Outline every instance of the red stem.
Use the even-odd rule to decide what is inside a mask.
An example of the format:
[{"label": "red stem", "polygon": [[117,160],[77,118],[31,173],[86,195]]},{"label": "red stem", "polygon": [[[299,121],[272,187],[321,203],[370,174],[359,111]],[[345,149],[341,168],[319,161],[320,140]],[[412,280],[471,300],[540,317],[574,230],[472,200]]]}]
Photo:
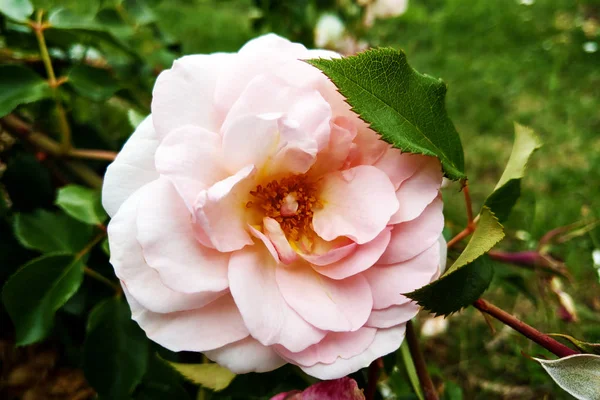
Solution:
[{"label": "red stem", "polygon": [[412,321],[408,321],[406,329],[406,338],[408,345],[411,354],[424,396],[426,400],[438,400],[439,398],[427,369],[425,360],[419,346],[419,342],[413,325]]},{"label": "red stem", "polygon": [[488,314],[507,325],[536,343],[545,348],[560,358],[580,353],[560,343],[547,335],[542,333],[499,308],[482,299],[479,299],[473,303],[473,306],[482,312]]},{"label": "red stem", "polygon": [[369,367],[368,374],[368,378],[367,387],[365,393],[365,400],[374,400],[376,395],[378,378],[379,380],[380,371],[383,367],[383,362],[382,358],[378,358],[371,363]]}]

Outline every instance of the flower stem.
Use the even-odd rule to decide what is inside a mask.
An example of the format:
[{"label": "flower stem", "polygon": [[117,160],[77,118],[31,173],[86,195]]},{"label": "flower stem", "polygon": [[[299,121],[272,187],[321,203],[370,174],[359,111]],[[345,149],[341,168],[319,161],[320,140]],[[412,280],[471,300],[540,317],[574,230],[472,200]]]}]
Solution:
[{"label": "flower stem", "polygon": [[[14,136],[21,137],[36,147],[49,154],[55,156],[65,156],[62,152],[60,144],[53,140],[43,133],[35,132],[30,125],[13,114],[0,118],[0,125]],[[65,166],[91,187],[98,188],[102,186],[102,178],[86,165],[82,163],[74,161],[65,161]],[[95,152],[95,150],[79,150],[85,152]],[[70,156],[71,152],[78,150],[72,150],[66,156]]]},{"label": "flower stem", "polygon": [[418,340],[412,321],[408,321],[406,329],[406,338],[408,345],[423,392],[426,400],[439,400],[438,396],[430,376],[427,370],[426,364],[422,353],[420,349]]},{"label": "flower stem", "polygon": [[71,130],[67,118],[65,110],[60,99],[58,88],[61,82],[57,81],[43,32],[49,25],[42,23],[43,10],[38,10],[36,14],[36,21],[29,24],[34,31],[40,51],[40,55],[44,64],[48,79],[48,83],[54,94],[57,114],[60,133],[61,133],[61,148],[62,152],[67,153],[71,148]]},{"label": "flower stem", "polygon": [[90,277],[98,281],[103,283],[112,289],[117,293],[121,292],[121,288],[120,286],[104,276],[92,269],[85,265],[84,269],[84,273]]},{"label": "flower stem", "polygon": [[368,372],[368,378],[367,387],[365,391],[365,400],[374,400],[376,395],[377,387],[377,383],[379,379],[381,369],[383,368],[383,362],[382,358],[378,358],[372,362],[369,367]]},{"label": "flower stem", "polygon": [[108,151],[104,150],[84,149],[73,149],[68,152],[67,156],[74,158],[78,158],[95,160],[112,161],[116,158],[117,154],[116,152]]},{"label": "flower stem", "polygon": [[505,324],[509,326],[526,337],[540,345],[559,357],[564,357],[580,353],[560,343],[549,336],[542,333],[499,308],[482,299],[479,299],[473,303],[473,306],[482,312],[490,315]]}]

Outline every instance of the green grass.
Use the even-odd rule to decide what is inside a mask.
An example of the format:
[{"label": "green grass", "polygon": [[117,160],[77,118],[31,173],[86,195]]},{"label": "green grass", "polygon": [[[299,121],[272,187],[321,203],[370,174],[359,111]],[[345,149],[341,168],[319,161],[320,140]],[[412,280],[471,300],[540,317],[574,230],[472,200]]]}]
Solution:
[{"label": "green grass", "polygon": [[[528,6],[512,1],[429,0],[411,2],[407,14],[395,19],[379,21],[365,35],[372,46],[391,46],[405,51],[412,66],[421,72],[445,79],[448,85],[447,108],[461,136],[465,152],[466,167],[475,208],[479,207],[501,174],[512,146],[513,120],[531,126],[541,137],[545,144],[534,156],[523,184],[521,200],[506,225],[508,237],[500,247],[515,250],[531,248],[543,234],[551,229],[587,218],[600,216],[600,52],[586,54],[582,45],[588,41],[599,41],[598,15],[600,6],[559,0],[539,0]],[[471,309],[452,318],[446,337],[425,342],[428,360],[444,379],[456,381],[465,391],[465,398],[481,399],[504,398],[572,398],[559,390],[535,363],[521,355],[521,350],[530,355],[543,353],[542,349],[515,335],[497,341],[493,351],[484,346],[494,339],[480,315]],[[590,340],[600,341],[600,313],[598,276],[592,265],[591,251],[600,246],[600,231],[596,230],[552,249],[564,259],[574,279],[565,283],[565,290],[573,296],[580,311],[578,322],[565,323],[556,316],[557,306],[543,275],[508,267],[499,267],[523,276],[528,287],[538,299],[537,306],[528,301],[525,296],[507,290],[503,285],[495,284],[485,296],[542,331],[567,333]],[[462,198],[455,187],[446,190],[446,211],[453,234],[462,229],[465,217]],[[582,25],[589,31],[595,20],[596,34],[586,37]],[[515,239],[515,231],[525,231],[525,235],[529,240]]]}]

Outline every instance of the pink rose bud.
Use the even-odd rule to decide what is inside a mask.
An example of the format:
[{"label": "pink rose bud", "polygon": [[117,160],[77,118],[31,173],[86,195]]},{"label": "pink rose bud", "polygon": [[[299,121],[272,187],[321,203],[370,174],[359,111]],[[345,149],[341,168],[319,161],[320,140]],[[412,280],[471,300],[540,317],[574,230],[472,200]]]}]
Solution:
[{"label": "pink rose bud", "polygon": [[271,398],[271,400],[364,400],[365,398],[363,391],[359,389],[356,381],[347,377],[346,377],[335,380],[320,382],[311,386],[302,392],[297,391],[282,393]]},{"label": "pink rose bud", "polygon": [[235,373],[266,372],[291,362],[308,374],[321,379],[337,379],[365,367],[375,359],[397,350],[403,341],[407,322],[416,315],[419,307],[402,295],[430,283],[445,265],[445,244],[441,235],[444,222],[440,192],[443,173],[438,158],[404,153],[381,140],[350,108],[328,78],[304,59],[340,57],[336,52],[311,50],[270,33],[246,43],[239,52],[191,55],[180,58],[158,76],[153,92],[152,113],[140,124],[106,172],[103,190],[103,205],[112,218],[108,227],[112,263],[132,311],[132,317],[151,339],[169,350],[199,352]]}]

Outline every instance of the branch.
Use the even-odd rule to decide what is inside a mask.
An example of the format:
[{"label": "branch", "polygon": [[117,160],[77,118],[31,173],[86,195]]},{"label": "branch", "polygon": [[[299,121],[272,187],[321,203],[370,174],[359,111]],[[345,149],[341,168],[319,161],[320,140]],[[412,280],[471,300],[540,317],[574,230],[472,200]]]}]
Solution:
[{"label": "branch", "polygon": [[526,337],[548,350],[560,358],[580,353],[560,343],[547,335],[542,333],[499,308],[482,299],[479,299],[473,303],[473,306],[482,312],[490,315],[505,324],[509,326]]},{"label": "branch", "polygon": [[367,387],[365,391],[365,400],[374,400],[376,395],[377,387],[377,383],[379,379],[380,372],[383,367],[383,362],[382,358],[378,358],[372,362],[369,367],[368,372],[368,378]]},{"label": "branch", "polygon": [[[41,150],[53,156],[60,157],[65,156],[61,149],[61,145],[43,133],[33,131],[32,126],[13,114],[0,118],[0,125],[5,128],[8,132],[25,140]],[[65,166],[91,187],[98,188],[102,186],[102,178],[92,169],[80,162],[74,161],[65,161]],[[73,151],[80,152],[95,152],[95,150],[70,150],[67,156]]]},{"label": "branch", "polygon": [[439,400],[438,396],[430,376],[429,375],[423,355],[420,349],[418,340],[412,321],[408,321],[406,328],[406,338],[416,371],[426,400]]},{"label": "branch", "polygon": [[450,240],[449,240],[447,244],[447,248],[450,248],[474,232],[476,225],[473,215],[472,206],[468,184],[466,180],[462,182],[462,189],[464,196],[467,215],[467,224],[466,228]]}]

